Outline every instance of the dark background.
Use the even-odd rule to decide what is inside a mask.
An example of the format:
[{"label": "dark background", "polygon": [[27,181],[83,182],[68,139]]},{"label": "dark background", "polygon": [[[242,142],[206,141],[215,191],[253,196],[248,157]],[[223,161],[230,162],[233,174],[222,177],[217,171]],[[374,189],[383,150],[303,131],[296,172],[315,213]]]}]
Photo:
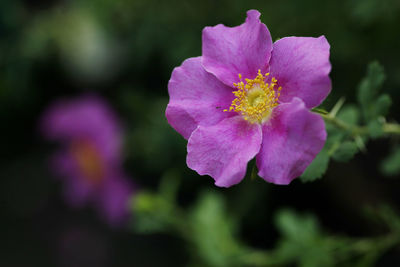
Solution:
[{"label": "dark background", "polygon": [[[364,208],[386,203],[398,210],[400,203],[399,191],[400,181],[394,177],[385,177],[379,170],[380,163],[394,143],[385,139],[370,141],[366,153],[360,153],[349,163],[331,162],[328,172],[320,181],[302,184],[298,179],[289,186],[276,186],[260,180],[252,181],[248,178],[240,184],[228,189],[215,188],[211,177],[201,177],[185,166],[186,141],[167,124],[164,113],[168,100],[167,83],[174,67],[180,65],[185,58],[201,55],[201,32],[204,27],[222,23],[228,26],[240,25],[244,20],[248,9],[258,9],[262,14],[261,19],[268,27],[274,39],[287,36],[326,36],[331,46],[331,54],[333,90],[323,106],[328,109],[343,95],[348,103],[355,102],[357,85],[363,76],[370,61],[377,60],[384,66],[387,77],[383,90],[392,95],[393,104],[388,119],[399,120],[400,78],[400,34],[400,2],[396,0],[304,1],[291,0],[271,1],[204,0],[200,1],[160,0],[87,0],[42,1],[2,0],[0,4],[0,214],[0,266],[185,266],[188,258],[184,241],[171,234],[134,234],[124,229],[113,229],[99,219],[92,209],[75,210],[65,205],[61,195],[62,185],[48,172],[47,159],[57,146],[47,143],[40,135],[37,124],[41,114],[50,103],[59,97],[80,95],[86,92],[96,92],[106,98],[124,122],[126,131],[125,150],[125,169],[136,183],[147,189],[155,189],[163,175],[172,169],[183,178],[178,198],[182,206],[189,208],[201,190],[217,190],[227,198],[228,212],[241,215],[240,238],[249,245],[259,248],[274,248],[278,235],[271,218],[276,210],[286,207],[315,214],[324,228],[330,233],[356,237],[376,235],[386,231],[364,217]],[[398,248],[380,257],[379,266],[399,266],[400,261]]]}]

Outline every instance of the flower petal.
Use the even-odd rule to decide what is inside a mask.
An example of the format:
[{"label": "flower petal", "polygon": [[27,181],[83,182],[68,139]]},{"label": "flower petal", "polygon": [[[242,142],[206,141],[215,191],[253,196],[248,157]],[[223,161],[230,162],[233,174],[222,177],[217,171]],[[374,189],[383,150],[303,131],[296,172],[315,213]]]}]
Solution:
[{"label": "flower petal", "polygon": [[65,99],[55,102],[44,114],[42,118],[41,125],[44,136],[52,140],[65,141],[88,140],[94,144],[103,158],[108,162],[112,163],[121,161],[122,139],[122,128],[119,120],[111,109],[104,100],[97,96],[93,95],[87,95],[77,99]]},{"label": "flower petal", "polygon": [[187,165],[192,169],[196,171],[201,175],[209,175],[213,177],[217,186],[228,187],[238,183],[242,180],[245,175],[248,161],[252,159],[258,152],[260,148],[262,137],[261,125],[255,124],[251,124],[244,120],[239,115],[222,121],[216,125],[207,127],[199,126],[192,134],[188,142],[188,146]]},{"label": "flower petal", "polygon": [[170,100],[166,110],[166,116],[170,125],[186,139],[188,139],[193,131],[200,125],[206,126],[213,125],[228,117],[234,115],[230,112],[223,112],[223,110],[229,107],[234,97],[231,88],[226,86],[217,79],[211,74],[205,71],[200,62],[200,57],[195,58],[190,58],[183,62],[182,66],[175,68],[168,85]]},{"label": "flower petal", "polygon": [[115,171],[108,173],[108,178],[103,184],[101,189],[98,193],[97,200],[97,208],[103,218],[107,220],[109,224],[115,227],[119,226],[127,222],[127,219],[129,219],[129,198],[133,195],[134,191],[133,186],[129,183],[128,178],[121,174],[121,171]]},{"label": "flower petal", "polygon": [[260,13],[255,10],[248,10],[245,23],[236,27],[227,27],[221,24],[213,27],[208,27],[204,28],[202,36],[202,63],[204,67],[208,72],[212,73],[220,80],[228,86],[233,86],[234,83],[239,81],[238,74],[242,74],[243,78],[247,78],[254,79],[259,69],[264,73],[267,71],[269,61],[272,49],[272,40],[269,31],[265,24],[261,23],[259,19]]},{"label": "flower petal", "polygon": [[63,151],[55,154],[51,159],[52,172],[58,177],[62,179],[64,183],[64,195],[66,200],[71,206],[76,207],[83,207],[88,203],[95,193],[95,188],[89,183],[85,183],[86,180],[79,171],[76,165],[76,161],[72,158],[70,154]]},{"label": "flower petal", "polygon": [[282,87],[281,95],[279,99],[283,103],[290,102],[295,97],[301,98],[304,102],[307,108],[311,108],[319,105],[327,96],[331,89],[331,81],[328,75],[331,69],[331,65],[329,61],[330,50],[330,46],[325,37],[322,36],[318,38],[304,37],[288,37],[280,39],[274,43],[270,64],[270,68],[271,76],[275,77],[278,81],[278,85]]},{"label": "flower petal", "polygon": [[324,145],[326,138],[325,126],[322,117],[308,110],[302,100],[298,98],[294,98],[292,102],[279,105],[273,112],[273,116],[269,122],[263,125],[263,139],[260,153],[256,156],[256,161],[259,171],[258,175],[269,182],[277,184],[288,184],[295,178],[301,175],[306,168],[320,151]]}]

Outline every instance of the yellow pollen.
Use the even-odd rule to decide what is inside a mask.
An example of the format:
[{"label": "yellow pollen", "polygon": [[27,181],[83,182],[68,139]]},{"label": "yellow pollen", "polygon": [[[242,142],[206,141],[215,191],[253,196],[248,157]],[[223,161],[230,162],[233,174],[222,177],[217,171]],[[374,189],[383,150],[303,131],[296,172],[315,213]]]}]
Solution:
[{"label": "yellow pollen", "polygon": [[240,113],[244,119],[252,123],[261,123],[267,120],[271,113],[272,109],[278,105],[278,99],[280,95],[281,87],[275,88],[278,80],[273,77],[269,83],[265,82],[270,73],[263,75],[259,69],[255,79],[245,79],[245,82],[242,81],[242,74],[238,75],[240,82],[232,84],[239,90],[234,91],[233,93],[236,97],[229,108],[223,110],[224,112],[233,111]]}]

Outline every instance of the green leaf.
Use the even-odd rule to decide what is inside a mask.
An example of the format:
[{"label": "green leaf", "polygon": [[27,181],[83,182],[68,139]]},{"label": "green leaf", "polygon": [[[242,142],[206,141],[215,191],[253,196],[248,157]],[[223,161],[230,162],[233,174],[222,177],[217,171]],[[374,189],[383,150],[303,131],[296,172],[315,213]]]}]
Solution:
[{"label": "green leaf", "polygon": [[296,262],[300,266],[309,267],[328,266],[332,266],[334,262],[333,255],[331,252],[331,245],[332,245],[321,231],[316,218],[311,215],[300,215],[290,210],[281,210],[275,218],[275,223],[281,235],[281,239],[278,244],[277,248],[276,257],[287,263],[291,263]]},{"label": "green leaf", "polygon": [[284,237],[301,242],[307,241],[314,238],[315,236],[319,234],[319,227],[317,221],[315,217],[310,215],[297,215],[294,211],[285,209],[278,212],[275,218],[275,224],[279,231]]},{"label": "green leaf", "polygon": [[358,102],[363,106],[367,106],[374,101],[377,94],[381,88],[383,83],[385,79],[384,68],[376,61],[369,64],[367,68],[367,72],[366,75],[361,82],[358,89],[358,96],[357,94]]},{"label": "green leaf", "polygon": [[367,126],[368,130],[369,133],[372,138],[377,138],[381,137],[384,133],[383,128],[383,124],[377,119],[370,121]]},{"label": "green leaf", "polygon": [[338,147],[334,152],[332,156],[336,161],[345,162],[351,160],[358,151],[358,148],[355,142],[350,141],[346,141],[342,143],[338,146]]},{"label": "green leaf", "polygon": [[342,108],[339,112],[337,116],[340,120],[342,120],[347,123],[351,125],[356,125],[359,121],[360,116],[360,112],[358,108],[356,106],[352,105],[346,105],[346,106]]},{"label": "green leaf", "polygon": [[135,214],[134,229],[139,232],[148,233],[158,232],[165,231],[168,226],[168,218],[170,210],[165,204],[160,197],[156,194],[143,191],[136,194],[131,200],[131,209],[133,214]]},{"label": "green leaf", "polygon": [[382,116],[386,116],[392,103],[391,97],[387,94],[382,94],[384,95],[379,96],[375,104],[375,112],[374,116],[377,117]]},{"label": "green leaf", "polygon": [[389,176],[394,176],[400,174],[400,147],[397,147],[381,164],[381,171],[385,174]]},{"label": "green leaf", "polygon": [[161,179],[159,186],[159,192],[162,197],[167,201],[171,203],[175,203],[176,202],[177,194],[180,182],[180,176],[179,172],[175,169],[170,169],[166,171],[165,171]]},{"label": "green leaf", "polygon": [[302,182],[310,182],[320,178],[324,175],[328,167],[329,161],[329,155],[326,147],[324,147],[321,151],[307,168],[300,178]]},{"label": "green leaf", "polygon": [[234,238],[235,226],[231,217],[225,212],[225,204],[221,196],[210,192],[202,194],[198,202],[194,208],[190,218],[193,231],[192,230],[191,236],[196,247],[196,255],[200,257],[207,265],[214,266],[236,266],[235,259],[240,254],[241,250],[238,244]]},{"label": "green leaf", "polygon": [[386,225],[396,233],[399,234],[400,232],[400,218],[398,213],[391,207],[387,205],[383,205],[377,210],[378,214],[377,215],[384,221]]},{"label": "green leaf", "polygon": [[[385,79],[384,68],[377,62],[371,62],[368,66],[366,75],[361,82],[358,88],[358,92],[357,97],[358,101],[362,107],[364,118],[367,121],[375,116],[376,116],[376,112],[373,112],[374,106],[375,103],[382,86]],[[387,100],[380,100],[386,103]]]}]

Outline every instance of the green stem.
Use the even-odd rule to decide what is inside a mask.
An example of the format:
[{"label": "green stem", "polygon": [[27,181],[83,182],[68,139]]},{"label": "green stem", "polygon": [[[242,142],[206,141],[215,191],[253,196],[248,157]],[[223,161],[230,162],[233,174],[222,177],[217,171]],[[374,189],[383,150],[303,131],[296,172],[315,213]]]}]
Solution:
[{"label": "green stem", "polygon": [[400,125],[396,123],[387,123],[383,124],[383,130],[385,133],[392,134],[400,134]]},{"label": "green stem", "polygon": [[343,97],[341,97],[328,114],[332,117],[336,117],[336,115],[339,111],[343,105],[345,101],[345,98]]},{"label": "green stem", "polygon": [[[348,124],[342,120],[339,119],[329,114],[325,114],[317,113],[322,116],[326,122],[331,124],[340,129],[351,132],[353,136],[363,135],[368,133],[368,131],[367,127],[363,126],[359,126],[353,125]],[[385,134],[400,135],[400,124],[396,123],[385,123],[382,125],[382,129]]]},{"label": "green stem", "polygon": [[341,120],[336,118],[337,117],[332,116],[329,114],[320,114],[324,119],[326,122],[330,123],[336,127],[340,129],[348,131],[351,127],[348,124]]}]

